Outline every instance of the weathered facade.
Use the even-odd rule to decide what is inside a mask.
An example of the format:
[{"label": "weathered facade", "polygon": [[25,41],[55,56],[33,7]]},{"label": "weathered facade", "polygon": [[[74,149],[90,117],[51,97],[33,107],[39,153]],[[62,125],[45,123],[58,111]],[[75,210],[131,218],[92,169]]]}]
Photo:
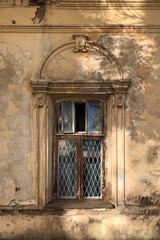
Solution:
[{"label": "weathered facade", "polygon": [[[160,122],[160,84],[159,80],[160,72],[160,1],[100,1],[30,0],[0,0],[0,7],[0,183],[0,205],[1,209],[0,224],[0,239],[156,239],[160,239],[160,219],[159,215],[160,195]],[[71,204],[71,196],[75,199],[74,208],[65,210],[61,200],[61,211],[50,205],[50,210],[47,209],[48,204],[56,202],[65,197],[65,203]],[[89,201],[92,209],[83,209],[83,204]],[[105,204],[111,206],[115,206],[115,209],[105,209]],[[76,163],[66,163],[70,157]],[[103,201],[104,207],[97,210]],[[82,119],[80,124],[77,116]],[[89,162],[84,165],[85,160]]]}]

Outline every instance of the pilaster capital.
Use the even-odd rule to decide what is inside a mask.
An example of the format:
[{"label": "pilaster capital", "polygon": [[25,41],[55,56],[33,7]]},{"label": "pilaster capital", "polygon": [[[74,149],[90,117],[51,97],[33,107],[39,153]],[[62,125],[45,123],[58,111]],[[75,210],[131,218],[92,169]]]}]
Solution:
[{"label": "pilaster capital", "polygon": [[126,95],[126,93],[117,93],[113,95],[113,102],[112,106],[115,107],[125,107]]},{"label": "pilaster capital", "polygon": [[43,79],[41,80],[33,80],[30,82],[33,89],[33,94],[35,95],[36,99],[36,106],[37,108],[42,107],[47,107],[47,98],[48,88],[50,81],[44,81]]},{"label": "pilaster capital", "polygon": [[43,107],[47,107],[47,94],[45,93],[35,93],[36,101],[36,107],[38,108]]}]

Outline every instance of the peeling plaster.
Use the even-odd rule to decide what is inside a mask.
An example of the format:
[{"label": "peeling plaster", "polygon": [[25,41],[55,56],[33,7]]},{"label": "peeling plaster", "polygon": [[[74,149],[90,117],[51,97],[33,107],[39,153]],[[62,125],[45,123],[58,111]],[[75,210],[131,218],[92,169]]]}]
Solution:
[{"label": "peeling plaster", "polygon": [[45,6],[41,6],[39,9],[38,7],[35,13],[35,17],[31,19],[33,23],[34,24],[38,24],[42,22],[44,20],[45,16],[46,10]]},{"label": "peeling plaster", "polygon": [[[126,199],[129,203],[144,204],[145,202],[154,204],[158,202],[160,194],[158,189],[160,169],[159,162],[160,157],[159,152],[159,135],[160,129],[159,122],[160,110],[159,101],[160,103],[159,94],[160,85],[159,78],[159,59],[160,55],[159,44],[160,46],[159,34],[112,34],[108,33],[102,35],[95,41],[110,50],[121,61],[124,68],[126,78],[132,79],[132,82],[127,99],[126,118],[126,170],[127,174],[126,181]],[[16,193],[16,201],[28,202],[33,200],[35,187],[34,176],[33,151],[33,141],[32,126],[33,112],[32,94],[28,84],[30,79],[33,79],[38,72],[45,55],[49,53],[54,47],[59,45],[59,40],[63,43],[62,39],[64,35],[64,43],[70,40],[71,34],[63,35],[59,33],[59,38],[57,34],[55,39],[48,33],[38,34],[36,41],[36,51],[29,40],[29,36],[25,44],[25,48],[21,47],[23,39],[16,37],[17,43],[15,50],[12,44],[5,49],[5,43],[2,50],[0,50],[2,63],[0,73],[0,82],[1,86],[0,91],[1,96],[0,131],[5,132],[5,135],[12,136],[9,140],[2,136],[1,145],[5,152],[4,156],[1,154],[3,174],[6,176],[6,172],[11,175],[12,180],[21,190]],[[107,79],[113,72],[109,61],[98,53],[93,51],[85,54],[73,53],[73,47],[53,56],[46,67],[44,76],[53,79],[75,80],[80,79]],[[111,142],[110,149],[115,144],[108,138],[106,142]],[[11,172],[7,172],[10,165],[12,169]],[[20,176],[15,175],[20,170]],[[24,179],[24,184],[21,184],[21,179]],[[31,69],[27,64],[31,64]],[[37,59],[35,56],[37,51]],[[108,155],[112,158],[112,154]],[[13,158],[14,165],[11,160]],[[34,36],[31,33],[30,37]]]},{"label": "peeling plaster", "polygon": [[158,146],[150,146],[147,151],[146,156],[147,162],[153,164],[158,158],[158,153],[160,150],[160,145],[156,145]]}]

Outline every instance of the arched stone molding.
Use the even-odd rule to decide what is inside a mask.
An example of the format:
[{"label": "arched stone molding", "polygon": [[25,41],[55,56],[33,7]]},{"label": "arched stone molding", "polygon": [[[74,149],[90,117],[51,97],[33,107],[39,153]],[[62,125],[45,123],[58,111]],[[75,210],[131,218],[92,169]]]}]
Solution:
[{"label": "arched stone molding", "polygon": [[[124,79],[124,73],[122,65],[120,61],[109,49],[104,47],[96,42],[89,41],[87,35],[73,35],[74,41],[69,42],[62,45],[58,47],[50,53],[49,54],[46,58],[42,65],[40,70],[39,79],[48,79],[48,77],[46,73],[49,68],[50,67],[47,67],[52,65],[53,70],[55,69],[56,72],[56,64],[55,60],[57,56],[64,53],[69,50],[68,55],[72,55],[73,59],[76,55],[75,61],[75,66],[77,63],[77,68],[80,61],[84,61],[85,57],[89,57],[87,61],[92,61],[89,59],[93,59],[93,62],[97,60],[97,64],[104,65],[103,70],[104,74],[99,74],[98,70],[100,70],[101,69],[97,69],[97,77],[93,79],[98,81],[100,80],[105,81],[106,79],[103,79],[103,75],[108,73],[109,71],[109,75],[114,77],[111,77],[106,80],[119,80],[123,81]],[[80,59],[80,55],[76,56],[78,55],[73,54],[73,52],[77,52],[76,53],[80,52],[84,53],[83,58],[84,59]],[[64,59],[66,56],[66,63],[69,64],[70,58],[66,55],[65,54]],[[50,74],[49,79],[53,79],[56,80],[54,74]],[[63,75],[62,77],[57,79],[58,80],[64,80],[64,79]],[[96,54],[100,55],[98,60],[96,58]],[[78,74],[75,78],[76,81],[79,77]],[[87,52],[89,52],[93,55],[87,55]],[[61,68],[63,68],[65,64],[62,64]],[[102,61],[100,62],[99,60],[101,57]],[[91,72],[95,70],[93,68]],[[89,77],[90,79],[91,81],[91,77]]]},{"label": "arched stone molding", "polygon": [[51,56],[53,56],[53,58],[62,52],[67,51],[65,50],[72,49],[74,46],[74,41],[70,41],[72,42],[68,42],[63,44],[59,46],[55,49],[49,53],[43,62],[41,67],[40,70],[39,75],[39,79],[43,79],[43,75],[44,69],[49,60],[50,60]]},{"label": "arched stone molding", "polygon": [[[106,184],[107,188],[106,199],[117,205],[124,204],[125,200],[125,100],[130,84],[130,80],[126,79],[124,81],[122,68],[117,58],[107,49],[88,41],[85,37],[81,37],[85,39],[76,44],[76,40],[75,41],[64,44],[50,53],[42,65],[40,72],[39,79],[31,81],[31,85],[33,89],[33,94],[35,95],[36,119],[37,119],[35,127],[37,135],[37,154],[36,152],[37,160],[37,205],[44,206],[52,200],[52,188],[53,180],[52,176],[55,168],[53,158],[53,153],[55,150],[55,145],[53,135],[54,132],[53,121],[55,114],[53,110],[53,99],[59,99],[59,97],[64,96],[68,97],[73,96],[77,98],[85,96],[91,96],[105,99],[109,110],[105,116],[109,115],[110,121],[109,119],[108,129],[110,126],[110,134],[111,148],[108,156],[109,160],[107,166],[110,173],[108,175]],[[51,59],[68,50],[79,57],[76,58],[80,58],[83,54],[85,55],[89,51],[95,51],[106,57],[114,66],[120,77],[119,79],[110,80],[98,79],[80,79],[76,80],[71,78],[70,80],[62,79],[58,79],[50,78],[52,79],[43,78],[46,66],[49,64]],[[107,136],[106,134],[105,139],[107,145]]]}]

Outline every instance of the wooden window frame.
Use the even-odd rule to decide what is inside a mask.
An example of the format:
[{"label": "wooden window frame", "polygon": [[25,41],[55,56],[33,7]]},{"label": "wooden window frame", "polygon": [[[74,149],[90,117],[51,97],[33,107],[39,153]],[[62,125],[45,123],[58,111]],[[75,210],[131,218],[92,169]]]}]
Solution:
[{"label": "wooden window frame", "polygon": [[[104,102],[100,101],[92,100],[62,100],[60,101],[56,101],[55,104],[55,109],[56,123],[56,135],[72,134],[77,135],[83,135],[81,134],[88,135],[103,135],[104,131]],[[102,125],[101,132],[88,133],[88,105],[89,103],[93,103],[98,104],[100,105],[101,113],[101,117]],[[83,131],[76,132],[75,129],[75,103],[85,103],[85,129],[84,133]],[[63,103],[65,102],[69,102],[73,104],[72,107],[72,117],[73,121],[72,126],[72,131],[64,132],[63,129]],[[58,104],[61,103],[62,103],[62,132],[59,133],[58,128],[59,117],[58,110]]]},{"label": "wooden window frame", "polygon": [[[104,129],[104,102],[99,100],[80,100],[75,99],[67,100],[69,99],[65,100],[61,100],[55,101],[54,107],[55,109],[55,120],[56,124],[54,124],[56,127],[54,139],[56,144],[54,158],[53,158],[55,162],[55,175],[53,181],[54,182],[53,189],[53,198],[59,200],[73,200],[73,199],[86,201],[90,201],[105,200],[105,197],[103,193],[103,189],[105,188],[105,180],[106,176],[105,165],[105,151],[104,136],[105,138]],[[83,198],[83,150],[82,152],[83,146],[82,147],[83,140],[100,140],[101,142],[101,197],[89,198]],[[60,140],[65,139],[66,139],[75,140],[76,142],[76,198],[68,198],[62,197],[62,198],[58,196],[58,144]],[[86,113],[85,120],[85,132],[66,132],[58,133],[58,103],[62,102],[62,106],[63,106],[63,102],[71,102],[73,103],[73,107],[74,109],[75,103],[85,103],[85,115]],[[102,123],[102,129],[101,133],[88,133],[88,104],[91,103],[95,103],[100,104],[101,111],[102,117],[101,119]],[[74,118],[75,114],[73,113]],[[62,111],[63,113],[63,109],[62,107]],[[62,121],[63,123],[63,118]],[[63,130],[63,125],[62,128]]]},{"label": "wooden window frame", "polygon": [[[71,200],[75,199],[78,200],[89,201],[104,200],[103,190],[105,187],[105,174],[106,176],[105,167],[105,157],[104,136],[93,136],[75,135],[77,136],[71,135],[69,135],[65,134],[67,135],[56,136],[56,144],[55,163],[55,169],[56,167],[55,176],[55,181],[53,193],[54,193],[54,198],[60,200]],[[82,147],[83,140],[100,140],[101,142],[101,197],[89,198],[83,198],[83,150],[82,152],[83,146]],[[71,198],[59,197],[58,194],[58,144],[60,140],[66,140],[75,140],[76,142],[76,196],[75,198]]]}]

